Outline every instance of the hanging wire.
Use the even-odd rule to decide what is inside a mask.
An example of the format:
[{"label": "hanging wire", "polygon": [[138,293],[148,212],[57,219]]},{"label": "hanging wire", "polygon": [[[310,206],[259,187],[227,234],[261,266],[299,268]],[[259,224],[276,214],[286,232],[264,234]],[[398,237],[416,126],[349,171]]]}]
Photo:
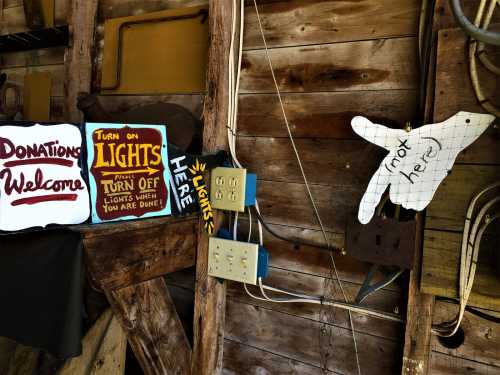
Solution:
[{"label": "hanging wire", "polygon": [[[269,50],[263,29],[260,14],[256,0],[253,0],[261,36],[265,49],[266,56],[280,105],[281,110],[291,144],[298,164],[301,172],[308,195],[327,247],[331,247],[325,228],[309,185],[308,180],[303,167],[301,159],[292,134],[284,106],[280,90],[276,78],[271,58],[269,54]],[[351,312],[349,309],[349,319],[352,332],[358,372],[358,374],[361,374],[361,369],[359,361],[359,356],[354,325]],[[330,257],[337,281],[344,299],[347,304],[348,302],[348,298],[341,282],[332,252],[333,251],[329,251]]]}]

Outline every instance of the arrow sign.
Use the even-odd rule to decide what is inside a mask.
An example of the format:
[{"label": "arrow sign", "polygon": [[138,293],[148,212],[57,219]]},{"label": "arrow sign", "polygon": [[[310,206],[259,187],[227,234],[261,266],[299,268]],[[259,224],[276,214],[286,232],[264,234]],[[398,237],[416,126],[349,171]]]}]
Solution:
[{"label": "arrow sign", "polygon": [[113,175],[125,175],[130,174],[147,173],[150,175],[152,175],[158,172],[159,172],[159,170],[149,167],[145,169],[136,170],[122,171],[108,171],[102,172],[103,177],[104,176]]}]

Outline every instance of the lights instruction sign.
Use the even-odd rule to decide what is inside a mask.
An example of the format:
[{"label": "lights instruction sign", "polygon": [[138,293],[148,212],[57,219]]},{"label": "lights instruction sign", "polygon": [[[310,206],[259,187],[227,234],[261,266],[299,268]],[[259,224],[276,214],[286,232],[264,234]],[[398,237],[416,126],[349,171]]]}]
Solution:
[{"label": "lights instruction sign", "polygon": [[96,223],[108,221],[132,219],[167,215],[171,214],[171,207],[168,190],[170,175],[168,164],[168,155],[166,129],[165,125],[134,125],[87,123],[86,128],[87,154],[92,211],[92,222]]}]

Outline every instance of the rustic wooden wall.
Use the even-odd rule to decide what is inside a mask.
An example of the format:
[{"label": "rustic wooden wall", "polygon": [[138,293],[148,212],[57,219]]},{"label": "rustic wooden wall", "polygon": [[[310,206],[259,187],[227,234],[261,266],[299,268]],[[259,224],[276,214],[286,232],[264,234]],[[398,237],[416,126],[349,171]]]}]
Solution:
[{"label": "rustic wooden wall", "polygon": [[[400,127],[414,116],[417,86],[416,39],[419,2],[414,0],[395,1],[385,0],[352,2],[292,0],[288,1],[258,1],[270,53],[299,152],[322,218],[333,244],[342,247],[347,216],[356,212],[359,199],[382,154],[354,135],[350,127],[350,120],[354,115],[363,114],[391,126]],[[230,283],[228,289],[225,361],[226,374],[323,374],[357,374],[348,314],[344,311],[312,305],[273,304],[250,299],[239,284]],[[238,151],[240,161],[258,175],[258,196],[262,213],[273,229],[285,235],[296,236],[318,243],[323,242],[284,124],[265,55],[252,1],[247,1],[242,80],[241,84]],[[328,251],[306,246],[297,247],[265,234],[265,245],[270,251],[270,273],[267,284],[341,300],[340,288],[330,279],[331,265]],[[365,374],[395,374],[400,372],[403,326],[353,314],[361,368]],[[342,256],[334,256],[349,297],[355,297],[368,266]],[[387,311],[401,311],[404,303],[401,289],[394,285],[365,301],[367,305]]]},{"label": "rustic wooden wall", "polygon": [[[280,1],[258,0],[271,54],[297,144],[329,235],[336,246],[342,246],[347,215],[356,211],[357,203],[381,153],[353,134],[348,123],[353,115],[362,114],[398,128],[414,115],[417,84],[416,43],[418,0],[376,0],[353,2],[298,0]],[[309,305],[274,305],[251,300],[237,283],[229,283],[224,363],[227,374],[287,373],[294,374],[320,374],[322,366],[328,373],[355,374],[354,350],[346,312]],[[264,53],[251,0],[247,2],[247,13],[240,104],[238,151],[241,161],[260,177],[258,194],[263,215],[273,228],[281,233],[321,243],[321,235],[314,217],[287,138]],[[317,248],[304,246],[299,248],[266,235],[265,243],[271,254],[271,270],[268,283],[282,287],[340,299],[338,287],[329,280],[331,268],[328,253]],[[380,374],[399,373],[403,326],[354,315],[361,365],[363,373]],[[52,49],[0,56],[0,67],[8,73],[10,78],[21,82],[26,71],[50,71],[53,76],[51,115],[53,120],[62,120],[63,72],[63,49]],[[103,50],[103,24],[105,19],[166,9],[173,7],[205,4],[207,0],[100,0],[98,15],[93,91],[99,92],[101,62]],[[197,113],[201,113],[202,99],[200,95],[164,95],[117,96],[109,95],[101,97],[106,110],[123,111],[137,105],[159,101],[173,101],[184,105]],[[355,296],[368,266],[345,257],[335,256],[341,277],[350,296]],[[402,310],[404,302],[399,286],[392,286],[366,301],[370,306],[388,311]],[[20,0],[6,0],[1,33],[24,30],[25,26]],[[187,302],[192,294],[192,278],[188,271],[171,278],[169,282]],[[56,21],[63,24],[67,11],[67,0],[56,0]]]},{"label": "rustic wooden wall", "polygon": [[[459,248],[458,244],[461,240],[466,208],[475,193],[489,183],[500,178],[500,160],[498,155],[499,139],[498,127],[492,125],[478,140],[459,156],[451,174],[440,187],[427,210],[424,239],[422,290],[428,293],[455,296],[457,285],[454,281],[458,266]],[[433,110],[434,121],[441,121],[460,110],[475,112],[484,112],[475,99],[469,78],[466,47],[466,39],[461,31],[457,28],[447,0],[437,0],[434,28],[441,31],[435,36],[438,45]],[[434,335],[431,342],[430,374],[476,374],[487,375],[500,373],[500,354],[498,341],[500,337],[500,325],[485,320],[466,312],[461,326],[465,335],[465,342],[456,349],[448,348]],[[498,249],[498,224],[482,244],[473,294],[469,301],[471,305],[489,308],[488,314],[499,316],[498,272],[494,268],[495,260]],[[497,99],[500,80],[486,73],[479,62],[479,76],[486,92],[491,93],[496,103],[500,103]],[[435,304],[433,317],[435,323],[447,320],[456,314],[458,306],[439,301]],[[479,2],[471,0],[464,0],[463,4],[467,14],[472,20]],[[493,23],[500,23],[500,16],[497,11]]]},{"label": "rustic wooden wall", "polygon": [[[398,128],[414,116],[417,86],[416,41],[419,0],[364,0],[355,2],[328,0],[258,0],[267,39],[293,132],[330,238],[336,246],[343,246],[346,217],[356,211],[360,197],[382,153],[353,134],[348,124],[352,116],[362,114]],[[330,374],[356,374],[352,341],[346,312],[309,305],[272,304],[253,300],[246,295],[240,284],[229,282],[227,307],[224,364],[226,374],[321,374],[323,367]],[[259,176],[258,196],[264,217],[277,232],[321,243],[322,237],[312,211],[285,129],[262,46],[252,2],[247,0],[247,14],[244,44],[244,59],[240,101],[238,153],[242,162]],[[330,280],[331,265],[328,253],[316,247],[302,246],[298,247],[265,234],[265,244],[272,256],[269,284],[304,292],[340,298],[339,288]],[[365,374],[395,374],[400,372],[403,325],[354,315],[361,367]],[[9,74],[9,78],[21,82],[26,71],[51,71],[53,78],[51,118],[62,121],[63,73],[63,49],[48,50],[0,55],[0,69]],[[459,368],[487,369],[480,374],[492,374],[490,365],[498,365],[498,353],[482,352],[479,361],[471,362],[490,331],[486,324],[467,315],[466,323],[480,328],[462,350],[451,352],[434,341],[431,366],[435,374],[457,373]],[[101,61],[103,49],[103,24],[105,19],[167,9],[173,7],[205,4],[207,0],[100,0],[98,16],[93,91],[99,91]],[[142,104],[163,101],[178,102],[199,114],[202,107],[202,95],[152,95],[102,96],[101,100],[107,110],[123,111]],[[342,280],[351,298],[356,294],[368,266],[347,257],[335,256]],[[402,311],[405,303],[402,289],[394,284],[366,301],[369,306],[388,311]],[[2,34],[26,29],[20,0],[4,0],[3,18],[0,22]],[[193,275],[187,271],[168,278],[171,294],[178,297],[179,308],[192,303]],[[65,23],[68,0],[56,0],[56,23]],[[449,306],[437,304],[436,315]],[[451,366],[454,359],[464,364]]]}]

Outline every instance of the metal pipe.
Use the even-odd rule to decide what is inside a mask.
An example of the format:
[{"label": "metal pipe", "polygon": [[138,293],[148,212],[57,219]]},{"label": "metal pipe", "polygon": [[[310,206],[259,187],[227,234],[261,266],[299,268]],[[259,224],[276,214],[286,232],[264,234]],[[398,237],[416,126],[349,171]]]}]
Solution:
[{"label": "metal pipe", "polygon": [[460,0],[451,0],[451,5],[452,11],[455,17],[457,22],[467,35],[479,41],[484,43],[493,45],[500,46],[500,32],[494,32],[482,29],[476,26],[472,23],[468,19],[463,12]]}]

